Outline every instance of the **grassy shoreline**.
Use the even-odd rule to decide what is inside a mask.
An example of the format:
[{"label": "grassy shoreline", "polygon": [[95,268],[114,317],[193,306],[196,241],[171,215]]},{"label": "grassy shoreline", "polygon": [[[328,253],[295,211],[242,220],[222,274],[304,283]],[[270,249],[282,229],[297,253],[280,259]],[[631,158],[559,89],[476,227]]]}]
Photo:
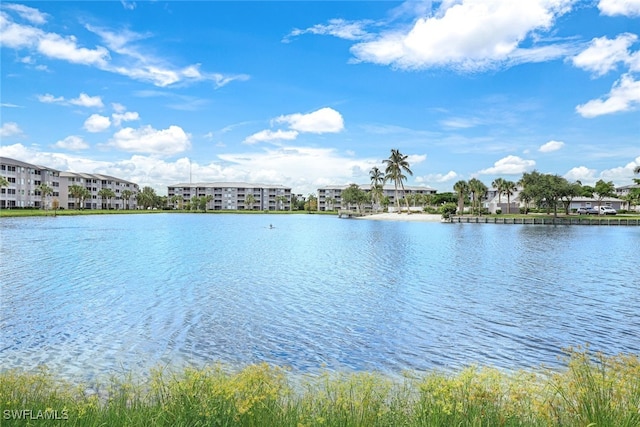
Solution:
[{"label": "grassy shoreline", "polygon": [[[470,367],[455,373],[430,372],[406,374],[403,380],[395,380],[372,372],[344,374],[328,372],[296,382],[287,369],[260,364],[233,371],[218,365],[199,369],[188,368],[178,372],[156,369],[145,383],[139,383],[129,378],[115,379],[88,392],[86,386],[68,383],[43,370],[35,373],[8,371],[0,373],[0,400],[3,426],[25,425],[108,426],[198,426],[203,425],[226,426],[565,426],[640,426],[640,360],[634,355],[606,356],[579,350],[568,353],[564,370],[556,371],[543,369],[510,373],[487,367]],[[55,416],[65,420],[46,420]]]},{"label": "grassy shoreline", "polygon": [[[244,214],[297,215],[309,214],[318,215],[337,215],[337,211],[272,211],[250,210],[209,210],[205,212],[199,211],[173,210],[65,210],[59,210],[55,212],[51,210],[25,209],[2,209],[0,212],[0,218],[17,217],[43,217],[66,216],[89,215],[113,215],[136,214],[154,214],[165,213],[174,214],[178,213],[201,214]],[[596,220],[623,219],[640,220],[640,215],[630,214],[622,214],[615,216],[569,215],[559,214],[556,218],[587,219]],[[484,215],[481,217],[494,218],[553,218],[553,215],[537,213],[532,213],[528,214],[492,214]],[[413,215],[419,216],[423,213],[413,213]],[[464,217],[474,217],[471,215],[464,215]]]},{"label": "grassy shoreline", "polygon": [[180,213],[195,214],[256,214],[287,215],[314,214],[327,215],[325,214],[335,215],[335,212],[282,211],[240,210],[209,210],[205,212],[199,211],[175,210],[65,210],[54,211],[50,210],[26,209],[2,209],[0,212],[0,218],[7,217],[44,217],[67,216],[92,215],[114,215],[137,214],[159,214],[163,213],[172,214]]}]

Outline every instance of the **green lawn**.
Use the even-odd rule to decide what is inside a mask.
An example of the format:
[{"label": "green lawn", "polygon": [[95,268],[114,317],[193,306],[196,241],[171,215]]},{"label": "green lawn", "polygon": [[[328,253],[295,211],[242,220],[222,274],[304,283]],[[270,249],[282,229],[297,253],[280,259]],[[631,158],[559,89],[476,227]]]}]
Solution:
[{"label": "green lawn", "polygon": [[[146,214],[169,213],[186,213],[201,214],[206,212],[198,211],[172,210],[79,210],[69,209],[53,211],[51,210],[25,209],[2,209],[0,212],[0,218],[5,217],[12,217],[59,216],[87,215],[124,214]],[[308,214],[309,212],[305,211],[273,211],[251,210],[207,210],[207,214],[226,214],[230,213],[237,214]],[[329,214],[336,215],[336,212],[311,212],[313,214]]]}]

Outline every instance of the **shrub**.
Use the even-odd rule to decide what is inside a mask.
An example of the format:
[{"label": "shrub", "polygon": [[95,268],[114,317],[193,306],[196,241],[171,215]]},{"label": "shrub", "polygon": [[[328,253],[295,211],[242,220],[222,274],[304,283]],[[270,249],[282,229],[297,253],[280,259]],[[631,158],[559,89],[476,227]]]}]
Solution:
[{"label": "shrub", "polygon": [[453,203],[444,203],[440,208],[440,212],[442,216],[442,218],[447,219],[449,219],[451,215],[455,214],[457,210],[457,206]]}]

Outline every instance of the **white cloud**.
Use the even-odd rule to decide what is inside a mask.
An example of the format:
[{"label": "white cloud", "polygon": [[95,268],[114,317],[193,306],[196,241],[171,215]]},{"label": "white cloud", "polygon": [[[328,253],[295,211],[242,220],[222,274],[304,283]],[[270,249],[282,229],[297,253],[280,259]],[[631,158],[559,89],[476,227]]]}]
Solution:
[{"label": "white cloud", "polygon": [[616,67],[618,63],[630,63],[632,60],[632,56],[629,51],[629,47],[637,41],[638,36],[634,34],[626,33],[617,36],[614,40],[606,37],[595,38],[591,42],[588,48],[572,58],[572,61],[575,66],[592,72],[598,76],[602,76]]},{"label": "white cloud", "polygon": [[64,105],[73,105],[85,107],[90,108],[102,108],[104,105],[100,96],[90,96],[85,93],[80,93],[80,95],[76,98],[68,100],[61,96],[60,97],[56,97],[50,94],[38,95],[37,97],[40,102],[45,103],[54,103]]},{"label": "white cloud", "polygon": [[44,33],[39,29],[34,27],[17,24],[12,21],[6,14],[0,12],[0,46],[18,49],[29,47],[33,45],[34,40],[36,40]]},{"label": "white cloud", "polygon": [[603,170],[600,175],[603,180],[607,181],[611,181],[627,184],[631,184],[633,179],[638,177],[638,175],[634,174],[634,168],[640,166],[640,155],[632,161],[628,163],[624,166]]},{"label": "white cloud", "polygon": [[145,126],[135,129],[128,127],[122,129],[115,133],[107,145],[124,151],[140,153],[146,153],[162,155],[174,155],[188,150],[191,146],[189,134],[185,133],[181,127],[173,125],[167,129],[161,130],[157,130],[149,126]]},{"label": "white cloud", "polygon": [[22,134],[22,131],[16,122],[8,122],[4,123],[0,129],[0,137],[8,137]]},{"label": "white cloud", "polygon": [[89,65],[105,66],[109,57],[109,52],[103,47],[99,46],[94,49],[85,48],[77,46],[77,39],[73,36],[64,37],[53,33],[47,33],[40,35],[36,42],[37,50],[42,54],[51,58],[63,60],[74,63]]},{"label": "white cloud", "polygon": [[317,193],[317,187],[332,184],[369,183],[368,171],[374,166],[380,167],[379,159],[361,158],[356,160],[352,157],[339,154],[335,149],[327,148],[280,146],[274,148],[264,146],[264,150],[252,153],[231,154],[223,154],[218,157],[231,165],[235,169],[243,170],[243,180],[251,182],[280,183],[287,182],[296,192],[309,193]]},{"label": "white cloud", "polygon": [[85,121],[83,126],[85,130],[92,133],[96,133],[101,132],[107,130],[111,126],[111,122],[109,117],[103,116],[98,114],[94,114],[85,120]]},{"label": "white cloud", "polygon": [[20,17],[34,24],[39,25],[46,23],[48,15],[39,11],[39,10],[24,5],[16,4],[4,4],[2,9],[8,9],[17,12]]},{"label": "white cloud", "polygon": [[535,161],[523,159],[517,156],[510,155],[495,162],[493,167],[481,170],[477,173],[482,174],[487,174],[485,175],[497,174],[516,175],[521,174],[531,169],[535,166]]},{"label": "white cloud", "polygon": [[578,166],[580,167],[575,167],[568,171],[564,176],[569,182],[580,181],[584,185],[593,185],[597,180],[596,176],[596,172],[594,169],[590,169],[584,166]]},{"label": "white cloud", "polygon": [[133,1],[129,1],[121,0],[121,3],[124,9],[129,10],[134,10],[136,7],[136,3]]},{"label": "white cloud", "polygon": [[37,97],[40,102],[45,103],[64,103],[65,101],[64,97],[56,97],[50,94],[46,94],[42,95],[38,95]]},{"label": "white cloud", "polygon": [[420,177],[416,177],[416,183],[424,183],[428,184],[433,183],[442,183],[452,181],[460,176],[454,171],[450,171],[445,174],[429,174]]},{"label": "white cloud", "polygon": [[318,24],[306,29],[295,29],[283,39],[283,42],[288,42],[290,38],[306,34],[329,35],[348,40],[363,40],[371,38],[371,34],[366,31],[365,27],[373,22],[371,21],[347,21],[343,19],[332,19],[326,24]]},{"label": "white cloud", "polygon": [[122,113],[114,113],[112,114],[113,122],[114,126],[120,126],[122,122],[126,122],[139,120],[140,118],[138,113],[136,112],[126,112]]},{"label": "white cloud", "polygon": [[564,45],[520,47],[538,32],[550,30],[555,19],[570,10],[573,0],[530,0],[525,2],[509,0],[460,0],[442,2],[439,12],[435,16],[418,18],[410,30],[397,30],[381,34],[377,39],[353,45],[351,50],[357,60],[396,67],[402,69],[422,69],[434,67],[448,67],[465,71],[475,71],[515,63],[546,60],[563,56],[569,47]]},{"label": "white cloud", "polygon": [[200,70],[200,64],[193,64],[180,68],[168,63],[162,59],[141,51],[132,44],[133,42],[152,37],[148,34],[141,34],[126,30],[113,31],[87,24],[86,29],[97,34],[112,52],[119,55],[118,59],[123,64],[116,64],[114,60],[104,67],[105,70],[126,76],[136,80],[148,81],[157,86],[164,87],[183,82],[212,81],[217,89],[233,81],[244,81],[249,79],[249,75],[243,74],[229,75],[218,73],[204,72]]},{"label": "white cloud", "polygon": [[344,130],[344,123],[343,118],[339,112],[329,107],[325,107],[313,112],[306,114],[299,113],[281,116],[275,119],[275,123],[286,123],[292,129],[301,132],[318,133],[316,134],[327,133],[336,133]]},{"label": "white cloud", "polygon": [[[32,56],[38,53],[47,57],[77,64],[93,66],[101,70],[126,76],[132,79],[146,81],[162,87],[180,83],[187,83],[203,81],[211,81],[217,89],[231,82],[247,80],[249,76],[242,74],[225,74],[200,71],[198,63],[184,67],[176,66],[163,59],[142,51],[132,46],[132,42],[145,38],[150,38],[149,34],[142,35],[126,30],[111,31],[88,25],[84,27],[101,37],[102,41],[108,48],[99,45],[92,48],[83,47],[76,36],[48,32],[36,27],[14,21],[9,13],[1,12],[0,17],[0,44],[4,47],[16,49],[29,49]],[[18,15],[26,16],[27,10],[32,22],[36,20],[43,24],[45,15],[36,9],[23,7],[22,9],[4,7],[5,10],[11,10]]]},{"label": "white cloud", "polygon": [[142,186],[148,185],[156,189],[159,194],[166,194],[167,186],[181,182],[189,182],[190,168],[194,182],[239,181],[272,184],[284,184],[291,186],[296,193],[317,193],[317,187],[333,184],[369,183],[368,171],[374,166],[380,166],[379,159],[367,158],[355,159],[328,148],[294,147],[270,147],[254,152],[221,154],[216,161],[202,164],[184,157],[173,161],[167,161],[153,154],[147,155],[134,154],[129,158],[112,161],[98,161],[71,154],[38,151],[36,148],[15,144],[10,146],[0,146],[0,156],[8,157],[32,163],[47,165],[60,170],[77,172],[98,173],[115,176],[134,182]]},{"label": "white cloud", "polygon": [[65,138],[65,139],[57,141],[54,145],[55,147],[73,151],[82,150],[89,148],[89,144],[87,143],[79,136],[72,135]]},{"label": "white cloud", "polygon": [[551,152],[559,150],[565,145],[564,142],[552,140],[551,140],[546,143],[540,146],[538,150],[539,151],[544,153]]},{"label": "white cloud", "polygon": [[79,106],[87,107],[100,108],[104,106],[102,100],[100,96],[90,96],[85,93],[81,93],[78,98],[72,99],[68,103]]},{"label": "white cloud", "polygon": [[277,140],[294,140],[298,136],[298,132],[294,130],[287,131],[279,130],[275,131],[267,130],[263,130],[248,137],[244,140],[244,143],[249,144],[254,144],[260,142],[265,142]]},{"label": "white cloud", "polygon": [[422,154],[423,155],[413,154],[409,154],[411,155],[407,155],[407,162],[408,162],[410,166],[421,163],[426,160],[427,156],[428,155]]},{"label": "white cloud", "polygon": [[123,105],[119,103],[112,103],[111,105],[113,109],[116,113],[123,113],[126,111],[126,107]]},{"label": "white cloud", "polygon": [[621,15],[633,17],[634,16],[640,16],[640,0],[600,0],[598,6],[602,14],[610,16]]},{"label": "white cloud", "polygon": [[585,118],[592,118],[604,115],[627,111],[635,109],[640,103],[640,81],[635,80],[630,74],[625,74],[615,83],[608,95],[604,98],[591,100],[586,103],[576,107],[576,111]]}]

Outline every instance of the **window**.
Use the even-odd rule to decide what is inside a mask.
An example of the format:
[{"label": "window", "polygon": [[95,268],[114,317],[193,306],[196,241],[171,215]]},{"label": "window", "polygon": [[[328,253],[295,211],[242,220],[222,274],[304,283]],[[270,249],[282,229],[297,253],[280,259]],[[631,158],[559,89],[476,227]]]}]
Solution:
[{"label": "window", "polygon": [[12,177],[11,177],[7,178],[7,179],[9,183],[14,183],[15,185],[16,179]]}]

